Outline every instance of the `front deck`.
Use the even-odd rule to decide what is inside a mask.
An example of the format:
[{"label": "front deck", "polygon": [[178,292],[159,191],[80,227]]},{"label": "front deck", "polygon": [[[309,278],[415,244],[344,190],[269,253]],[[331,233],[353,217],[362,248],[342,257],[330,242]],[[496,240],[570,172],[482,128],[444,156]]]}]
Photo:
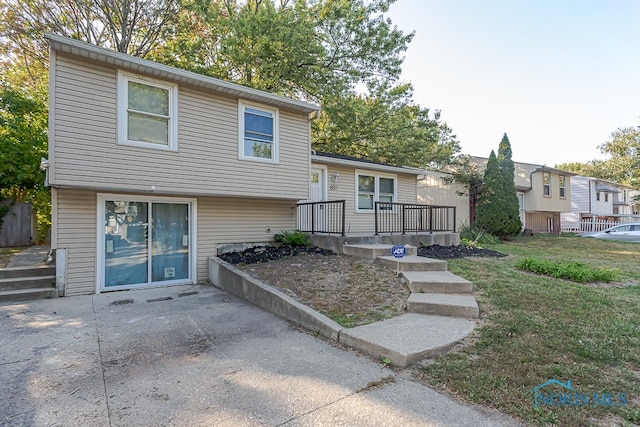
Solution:
[{"label": "front deck", "polygon": [[404,203],[390,203],[376,202],[373,211],[374,215],[369,231],[350,232],[350,227],[346,227],[346,203],[343,199],[338,201],[304,202],[298,204],[297,217],[297,229],[310,234],[311,240],[314,245],[342,253],[342,248],[347,245],[379,243],[384,244],[406,244],[414,246],[426,246],[435,245],[450,246],[459,244],[459,234],[455,231],[456,217],[456,208],[448,206],[439,206]]}]

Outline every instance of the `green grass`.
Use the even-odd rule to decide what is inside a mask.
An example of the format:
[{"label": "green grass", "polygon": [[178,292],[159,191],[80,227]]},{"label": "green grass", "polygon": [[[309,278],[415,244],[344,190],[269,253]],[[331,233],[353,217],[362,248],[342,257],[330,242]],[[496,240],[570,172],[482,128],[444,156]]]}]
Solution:
[{"label": "green grass", "polygon": [[[593,425],[635,425],[640,423],[640,244],[604,241],[574,237],[536,236],[519,238],[489,248],[511,255],[504,258],[471,258],[448,261],[449,270],[473,282],[481,311],[481,324],[472,337],[471,344],[459,352],[446,354],[427,367],[416,368],[416,372],[425,382],[444,388],[469,401],[488,405],[520,418],[530,425],[584,426]],[[565,382],[570,379],[575,389],[582,393],[607,392],[627,394],[627,405],[619,407],[542,407],[534,410],[532,389],[552,378]],[[611,269],[617,272],[617,281],[611,283],[581,284],[548,276],[534,275],[515,267],[524,258],[543,258],[562,265],[578,262],[593,269]]]}]

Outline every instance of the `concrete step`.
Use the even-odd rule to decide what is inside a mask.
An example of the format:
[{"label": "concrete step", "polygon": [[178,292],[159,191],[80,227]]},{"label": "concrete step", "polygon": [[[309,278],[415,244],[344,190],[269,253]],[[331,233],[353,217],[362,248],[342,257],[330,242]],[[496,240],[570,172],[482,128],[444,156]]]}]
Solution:
[{"label": "concrete step", "polygon": [[51,265],[45,265],[43,266],[15,267],[8,268],[4,268],[0,269],[0,280],[2,279],[18,277],[51,276],[55,276],[56,271],[55,266]]},{"label": "concrete step", "polygon": [[468,319],[407,313],[390,319],[340,331],[339,341],[346,345],[359,350],[379,360],[383,358],[389,358],[394,366],[405,367],[427,358],[443,353],[470,334],[474,330],[475,323]]},{"label": "concrete step", "polygon": [[38,288],[55,287],[56,275],[50,276],[40,276],[18,277],[0,279],[0,291],[23,290]]},{"label": "concrete step", "polygon": [[447,271],[447,262],[442,260],[433,259],[414,255],[409,255],[402,258],[396,258],[390,255],[388,256],[379,256],[375,261],[394,270],[398,269],[401,271]]},{"label": "concrete step", "polygon": [[[343,253],[365,259],[374,260],[380,256],[391,256],[391,248],[394,246],[390,244],[375,243],[370,244],[345,244],[343,247]],[[417,247],[409,245],[404,245],[406,249],[406,255],[417,255]]]},{"label": "concrete step", "polygon": [[55,287],[45,287],[41,288],[37,288],[10,290],[4,291],[0,291],[0,302],[9,302],[31,300],[52,298],[57,296],[57,291]]},{"label": "concrete step", "polygon": [[407,301],[407,308],[408,312],[434,315],[460,317],[461,318],[474,319],[479,317],[479,309],[475,297],[471,295],[425,293],[412,293]]},{"label": "concrete step", "polygon": [[405,281],[406,281],[411,292],[428,293],[448,293],[461,294],[473,292],[473,283],[448,271],[407,271],[401,273]]}]

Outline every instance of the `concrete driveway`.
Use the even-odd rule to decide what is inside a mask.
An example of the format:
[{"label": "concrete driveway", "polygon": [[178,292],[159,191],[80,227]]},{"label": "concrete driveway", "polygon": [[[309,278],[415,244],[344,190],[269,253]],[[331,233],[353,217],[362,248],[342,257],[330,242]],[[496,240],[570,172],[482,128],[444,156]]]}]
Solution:
[{"label": "concrete driveway", "polygon": [[334,425],[497,426],[518,425],[511,419],[484,409],[465,405],[412,381],[372,360],[295,329],[286,322],[211,286],[181,286],[0,305],[0,425],[33,426],[293,426]]}]

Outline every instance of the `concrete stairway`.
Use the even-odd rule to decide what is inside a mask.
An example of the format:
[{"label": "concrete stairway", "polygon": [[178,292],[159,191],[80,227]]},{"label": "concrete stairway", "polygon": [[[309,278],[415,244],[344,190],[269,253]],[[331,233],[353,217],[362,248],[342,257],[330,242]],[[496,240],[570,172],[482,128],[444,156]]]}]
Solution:
[{"label": "concrete stairway", "polygon": [[474,296],[472,283],[447,271],[447,261],[418,257],[416,247],[406,246],[408,255],[399,259],[390,255],[392,245],[377,244],[373,245],[362,244],[345,246],[344,253],[369,259],[400,272],[411,292],[407,302],[408,313],[391,319],[350,329],[342,333],[343,340],[348,346],[351,339],[353,345],[376,357],[389,357],[395,365],[404,366],[446,351],[473,331],[475,323],[472,319],[479,318],[479,309]]},{"label": "concrete stairway", "polygon": [[57,296],[57,291],[55,286],[56,276],[56,271],[54,266],[34,266],[32,267],[16,267],[0,269],[0,302],[31,300],[36,299],[49,298]]}]

